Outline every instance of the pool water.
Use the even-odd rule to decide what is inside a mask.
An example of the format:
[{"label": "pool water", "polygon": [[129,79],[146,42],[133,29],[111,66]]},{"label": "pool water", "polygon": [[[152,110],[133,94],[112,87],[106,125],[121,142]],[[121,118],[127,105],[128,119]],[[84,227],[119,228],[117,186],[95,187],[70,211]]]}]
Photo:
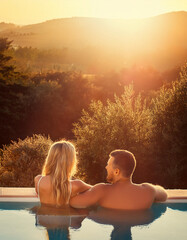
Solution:
[{"label": "pool water", "polygon": [[101,208],[85,210],[67,209],[57,209],[41,206],[37,203],[11,202],[0,202],[0,239],[5,240],[26,240],[24,239],[31,240],[81,240],[131,240],[158,240],[174,240],[178,239],[183,240],[187,240],[187,203],[154,203],[151,209],[143,211],[126,211],[112,210]]}]

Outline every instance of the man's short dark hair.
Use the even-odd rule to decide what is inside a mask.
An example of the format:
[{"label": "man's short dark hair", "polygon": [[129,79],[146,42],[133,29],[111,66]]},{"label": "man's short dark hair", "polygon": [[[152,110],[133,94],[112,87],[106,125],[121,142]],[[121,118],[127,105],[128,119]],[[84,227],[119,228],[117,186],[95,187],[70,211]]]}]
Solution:
[{"label": "man's short dark hair", "polygon": [[135,169],[136,165],[136,160],[134,155],[130,152],[126,150],[122,150],[118,149],[120,150],[115,150],[110,153],[110,156],[115,158],[114,159],[113,164],[117,167],[122,171],[123,176],[128,177],[130,177],[133,173]]}]

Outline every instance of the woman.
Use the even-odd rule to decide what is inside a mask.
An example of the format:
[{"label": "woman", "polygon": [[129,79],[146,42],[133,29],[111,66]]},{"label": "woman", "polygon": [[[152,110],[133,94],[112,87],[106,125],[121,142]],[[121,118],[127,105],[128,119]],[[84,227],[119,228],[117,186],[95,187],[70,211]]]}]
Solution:
[{"label": "woman", "polygon": [[49,151],[42,170],[42,175],[36,176],[34,180],[35,182],[35,188],[41,203],[49,205],[53,205],[57,207],[63,207],[68,206],[70,198],[81,192],[88,190],[92,186],[87,184],[80,180],[70,180],[75,171],[77,161],[76,157],[76,153],[74,145],[68,141],[61,140],[63,141],[56,142],[51,146]]}]

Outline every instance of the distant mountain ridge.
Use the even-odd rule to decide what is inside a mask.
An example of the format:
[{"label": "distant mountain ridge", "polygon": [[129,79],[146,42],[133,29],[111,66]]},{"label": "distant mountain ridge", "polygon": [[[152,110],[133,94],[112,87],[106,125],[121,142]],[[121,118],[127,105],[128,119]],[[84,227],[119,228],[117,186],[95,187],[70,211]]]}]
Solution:
[{"label": "distant mountain ridge", "polygon": [[[149,18],[128,20],[124,19],[78,18],[80,17],[49,20],[45,22],[41,23],[17,27],[14,25],[7,25],[0,23],[0,37],[7,37],[11,40],[13,40],[13,46],[28,46],[39,48],[67,48],[77,52],[78,56],[81,51],[81,56],[85,58],[93,58],[97,60],[97,56],[102,63],[107,59],[116,58],[116,62],[112,61],[110,65],[122,66],[124,62],[129,64],[142,62],[146,64],[150,63],[160,68],[162,64],[166,67],[174,66],[183,62],[187,55],[187,12],[172,12]],[[170,61],[168,65],[166,61]]]},{"label": "distant mountain ridge", "polygon": [[1,22],[0,25],[0,32],[10,30],[12,30],[18,27],[19,26],[14,25],[16,24],[10,23]]}]

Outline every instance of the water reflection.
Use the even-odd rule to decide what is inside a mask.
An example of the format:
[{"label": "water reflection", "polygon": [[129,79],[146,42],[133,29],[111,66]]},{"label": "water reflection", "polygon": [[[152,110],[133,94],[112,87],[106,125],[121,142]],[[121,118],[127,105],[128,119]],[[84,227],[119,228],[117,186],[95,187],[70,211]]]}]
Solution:
[{"label": "water reflection", "polygon": [[112,225],[114,229],[113,230],[111,234],[111,240],[132,240],[131,227],[143,225],[147,225],[151,223],[161,216],[161,215],[165,213],[166,209],[166,205],[164,204],[155,204],[151,209],[140,211],[125,211],[113,210],[101,208],[89,212],[89,218],[98,223],[108,225]]},{"label": "water reflection", "polygon": [[[82,221],[86,218],[104,226],[105,225],[112,225],[113,229],[110,235],[110,240],[132,240],[131,228],[135,226],[148,225],[153,222],[157,219],[161,217],[166,211],[167,207],[177,210],[183,211],[187,211],[187,204],[167,204],[155,203],[150,209],[141,211],[130,211],[112,210],[99,207],[94,209],[93,208],[88,210],[84,209],[76,209],[72,208],[62,209],[44,206],[38,206],[32,209],[32,213],[34,213],[36,218],[36,226],[43,226],[47,231],[47,239],[54,240],[68,240],[72,239],[70,233],[70,229],[81,229]],[[89,227],[88,229],[88,235],[89,233]],[[97,235],[95,237],[97,240]]]},{"label": "water reflection", "polygon": [[47,238],[50,240],[70,240],[70,235],[69,230],[70,228],[74,229],[78,229],[81,227],[82,221],[86,218],[88,214],[88,210],[86,209],[81,209],[67,208],[63,209],[46,206],[42,205],[43,206],[38,206],[31,209],[32,213],[35,213],[36,222],[35,224],[37,227],[42,226],[46,228],[47,232]]}]

